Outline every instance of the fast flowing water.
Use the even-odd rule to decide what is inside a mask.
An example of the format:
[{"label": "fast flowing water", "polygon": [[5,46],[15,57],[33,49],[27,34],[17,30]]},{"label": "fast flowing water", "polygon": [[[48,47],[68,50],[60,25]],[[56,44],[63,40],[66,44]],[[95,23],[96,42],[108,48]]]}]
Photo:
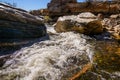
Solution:
[{"label": "fast flowing water", "polygon": [[21,50],[17,51],[13,54],[13,58],[9,60],[5,63],[0,71],[0,80],[64,80],[64,79],[68,80],[68,77],[72,76],[73,72],[74,74],[76,70],[81,70],[85,64],[90,63],[92,63],[92,58],[94,51],[94,47],[90,44],[89,44],[87,40],[91,39],[90,38],[84,35],[72,32],[60,33],[56,33],[55,32],[51,26],[50,28],[49,26],[48,31],[55,34],[53,34],[50,35],[50,40],[43,41],[35,43],[31,46],[22,48]]}]

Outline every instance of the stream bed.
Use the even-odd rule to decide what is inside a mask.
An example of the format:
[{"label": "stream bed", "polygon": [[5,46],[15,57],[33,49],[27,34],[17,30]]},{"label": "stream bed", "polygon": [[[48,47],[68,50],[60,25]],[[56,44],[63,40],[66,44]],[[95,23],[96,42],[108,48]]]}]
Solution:
[{"label": "stream bed", "polygon": [[73,32],[60,33],[56,33],[53,28],[54,27],[48,27],[47,30],[49,35],[49,39],[44,41],[38,41],[33,44],[29,46],[24,47],[19,50],[15,51],[11,56],[13,58],[8,59],[3,65],[0,69],[0,80],[120,80],[120,67],[119,69],[120,61],[120,46],[118,43],[109,41],[96,41],[96,40],[85,35]]}]

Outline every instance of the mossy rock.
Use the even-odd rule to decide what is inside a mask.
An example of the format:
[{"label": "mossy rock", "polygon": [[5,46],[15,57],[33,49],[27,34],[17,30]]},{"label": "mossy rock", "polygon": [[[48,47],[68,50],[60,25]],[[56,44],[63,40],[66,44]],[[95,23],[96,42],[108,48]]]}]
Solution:
[{"label": "mossy rock", "polygon": [[96,46],[95,50],[96,50],[94,57],[94,62],[92,68],[88,70],[88,71],[77,78],[74,80],[104,80],[102,79],[109,80],[120,80],[120,78],[119,74],[117,75],[113,73],[116,72],[120,72],[120,66],[119,68],[120,62],[120,45],[118,43],[114,42],[106,42],[98,41],[96,45],[94,46]]},{"label": "mossy rock", "polygon": [[[98,68],[101,69],[105,70],[109,72],[111,72],[120,71],[120,66],[119,68],[120,62],[120,45],[115,42],[116,43],[112,42],[111,43],[109,42],[105,43],[102,43],[98,45],[100,46],[99,49],[96,50],[98,50],[95,55],[95,61],[94,59],[95,63],[97,63]],[[100,48],[101,46],[101,50]]]}]

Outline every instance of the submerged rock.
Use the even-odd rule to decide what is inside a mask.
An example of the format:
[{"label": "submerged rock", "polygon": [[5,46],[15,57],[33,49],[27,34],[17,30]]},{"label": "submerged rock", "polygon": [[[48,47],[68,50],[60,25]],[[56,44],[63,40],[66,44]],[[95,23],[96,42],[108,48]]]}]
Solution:
[{"label": "submerged rock", "polygon": [[120,71],[119,65],[120,63],[120,59],[119,61],[120,57],[120,45],[118,43],[114,42],[98,42],[96,46],[96,51],[97,49],[95,56],[95,61],[97,64],[99,69],[101,69],[105,70],[109,72],[113,72]]},{"label": "submerged rock", "polygon": [[100,20],[98,20],[96,16],[91,13],[85,12],[87,13],[82,13],[76,16],[64,16],[59,18],[55,26],[55,30],[58,32],[62,32],[73,31],[81,33],[90,35],[91,34],[98,34],[103,32],[103,27]]},{"label": "submerged rock", "polygon": [[4,56],[0,56],[0,69],[2,67],[7,60],[11,58],[10,56],[12,55],[6,55]]},{"label": "submerged rock", "polygon": [[73,80],[120,80],[120,66],[119,68],[120,62],[120,45],[118,43],[109,41],[103,42],[105,41],[97,41],[97,43],[95,45],[95,50],[96,50],[94,55],[92,68],[86,71],[87,72],[81,75],[76,79]]},{"label": "submerged rock", "polygon": [[0,38],[28,38],[41,37],[45,35],[46,33],[46,29],[44,24],[43,23],[41,18],[34,16],[28,13],[28,12],[21,9],[15,8],[5,4],[2,4],[1,2],[0,7]]}]

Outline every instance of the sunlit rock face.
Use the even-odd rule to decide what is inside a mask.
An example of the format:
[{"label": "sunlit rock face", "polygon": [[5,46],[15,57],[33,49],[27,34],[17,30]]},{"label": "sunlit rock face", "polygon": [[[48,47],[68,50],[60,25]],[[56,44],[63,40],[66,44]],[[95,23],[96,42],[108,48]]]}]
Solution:
[{"label": "sunlit rock face", "polygon": [[77,3],[77,1],[75,0],[52,0],[50,1],[52,2],[48,3],[47,7],[48,5],[48,10],[50,11],[57,12],[61,12],[61,9],[65,8],[65,5],[68,3]]},{"label": "sunlit rock face", "polygon": [[93,14],[89,12],[84,12],[86,13],[82,13],[76,16],[75,15],[67,16],[59,17],[59,18],[55,26],[55,30],[58,32],[62,32],[73,31],[81,33],[90,35],[91,34],[98,34],[103,32],[103,27],[100,20]]},{"label": "sunlit rock face", "polygon": [[112,34],[112,37],[116,39],[116,40],[120,40],[120,14],[116,14],[112,15],[108,18],[104,18],[102,21],[102,23],[105,28],[108,32]]},{"label": "sunlit rock face", "polygon": [[46,34],[46,30],[45,26],[42,21],[43,19],[32,15],[30,14],[26,11],[21,9],[15,8],[5,4],[0,3],[0,38],[27,38],[40,37],[44,36]]}]

